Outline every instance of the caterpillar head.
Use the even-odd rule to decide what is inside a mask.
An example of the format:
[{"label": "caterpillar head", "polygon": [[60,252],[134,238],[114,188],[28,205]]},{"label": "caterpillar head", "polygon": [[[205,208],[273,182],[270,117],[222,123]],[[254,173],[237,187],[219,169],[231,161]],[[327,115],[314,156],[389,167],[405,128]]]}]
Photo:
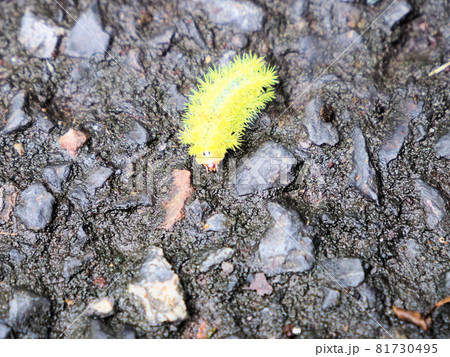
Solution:
[{"label": "caterpillar head", "polygon": [[196,160],[198,164],[205,166],[208,172],[216,172],[218,167],[218,166],[223,159],[224,157],[224,153],[220,153],[215,151],[205,150],[200,154],[196,155]]}]

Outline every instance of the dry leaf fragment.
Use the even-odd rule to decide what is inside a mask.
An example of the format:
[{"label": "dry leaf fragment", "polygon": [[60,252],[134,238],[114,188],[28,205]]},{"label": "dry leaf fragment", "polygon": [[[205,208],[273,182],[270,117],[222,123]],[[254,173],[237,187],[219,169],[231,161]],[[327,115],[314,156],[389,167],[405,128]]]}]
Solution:
[{"label": "dry leaf fragment", "polygon": [[450,302],[450,296],[436,303],[430,310],[427,314],[423,315],[417,311],[412,311],[400,308],[394,306],[392,307],[393,311],[397,317],[401,320],[412,323],[421,328],[426,332],[430,330],[432,325],[432,315],[437,309],[446,304]]},{"label": "dry leaf fragment", "polygon": [[78,150],[86,141],[89,137],[88,135],[80,131],[77,131],[71,128],[68,132],[59,138],[58,141],[63,149],[68,151],[69,155],[73,157],[77,154]]},{"label": "dry leaf fragment", "polygon": [[431,326],[431,318],[430,318],[426,320],[424,316],[422,316],[422,314],[417,311],[411,311],[394,306],[392,307],[393,311],[398,318],[403,321],[410,322],[421,328],[424,331],[428,331]]},{"label": "dry leaf fragment", "polygon": [[191,195],[192,191],[190,184],[190,179],[191,175],[190,171],[185,170],[181,170],[175,169],[172,173],[173,182],[173,186],[170,193],[170,200],[164,205],[166,210],[166,217],[164,222],[161,227],[162,228],[167,230],[171,230],[176,222],[180,220],[183,216],[182,212],[184,207],[184,204],[187,198]]}]

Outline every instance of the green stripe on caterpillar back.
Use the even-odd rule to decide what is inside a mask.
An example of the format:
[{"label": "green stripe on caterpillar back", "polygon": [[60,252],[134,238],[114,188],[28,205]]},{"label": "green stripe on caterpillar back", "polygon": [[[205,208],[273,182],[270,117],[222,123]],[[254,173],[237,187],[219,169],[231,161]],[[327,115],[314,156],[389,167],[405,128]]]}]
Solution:
[{"label": "green stripe on caterpillar back", "polygon": [[274,68],[266,65],[263,59],[251,54],[241,56],[237,56],[228,66],[210,69],[203,79],[199,81],[198,89],[191,94],[183,119],[183,128],[180,134],[181,142],[190,146],[189,154],[195,156],[197,162],[203,165],[210,171],[215,171],[218,165],[224,157],[227,150],[238,148],[241,142],[244,130],[269,101],[275,97],[273,87],[277,82],[277,76]]}]

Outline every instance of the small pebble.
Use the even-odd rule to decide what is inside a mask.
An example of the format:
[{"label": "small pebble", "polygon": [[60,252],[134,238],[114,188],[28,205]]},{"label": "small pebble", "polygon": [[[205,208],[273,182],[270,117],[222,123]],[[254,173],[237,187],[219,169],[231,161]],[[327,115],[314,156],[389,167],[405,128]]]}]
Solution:
[{"label": "small pebble", "polygon": [[112,297],[104,297],[95,300],[89,304],[87,314],[90,315],[98,316],[103,318],[111,315],[114,311],[114,298]]},{"label": "small pebble", "polygon": [[228,262],[222,262],[221,267],[223,272],[228,275],[232,273],[234,270],[234,265],[232,263]]},{"label": "small pebble", "polygon": [[63,40],[62,51],[66,56],[88,58],[95,54],[103,54],[106,52],[110,39],[110,35],[103,30],[102,26],[99,6],[97,1],[93,1],[91,6],[84,12],[80,16],[71,30],[69,36]]},{"label": "small pebble", "polygon": [[27,11],[26,12],[22,19],[21,26],[18,38],[18,41],[33,55],[40,58],[52,58],[58,41],[58,35],[62,32],[58,29],[48,25],[43,21],[34,16],[31,12]]},{"label": "small pebble", "polygon": [[41,230],[47,227],[47,225],[51,222],[53,210],[53,206],[55,201],[54,197],[49,193],[41,183],[34,183],[24,190],[20,196],[20,202],[15,211],[16,215],[28,229],[35,230]]},{"label": "small pebble", "polygon": [[77,131],[71,128],[68,132],[59,138],[58,140],[62,148],[68,152],[70,156],[74,157],[77,153],[79,148],[88,140],[89,136],[81,131]]}]

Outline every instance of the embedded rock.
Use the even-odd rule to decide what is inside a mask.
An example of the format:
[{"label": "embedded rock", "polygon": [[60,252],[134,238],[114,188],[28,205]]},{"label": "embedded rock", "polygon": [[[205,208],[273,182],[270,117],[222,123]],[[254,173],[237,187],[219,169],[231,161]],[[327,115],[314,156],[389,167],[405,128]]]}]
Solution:
[{"label": "embedded rock", "polygon": [[58,41],[60,30],[48,25],[43,21],[34,16],[33,14],[27,11],[22,18],[21,26],[18,38],[18,41],[33,55],[40,58],[52,58]]},{"label": "embedded rock", "polygon": [[365,274],[360,260],[355,258],[337,258],[333,259],[329,259],[325,261],[320,264],[321,273],[327,281],[331,282],[333,286],[340,287],[340,288],[355,287],[362,283],[365,277]]},{"label": "embedded rock", "polygon": [[241,196],[256,192],[260,192],[272,188],[286,187],[294,178],[292,171],[296,163],[295,157],[286,149],[280,144],[273,142],[266,142],[253,154],[249,158],[245,159],[241,165],[236,169],[235,185],[237,193]]},{"label": "embedded rock", "polygon": [[268,210],[273,219],[273,223],[264,236],[259,245],[258,250],[263,272],[268,276],[272,276],[288,272],[300,273],[312,269],[314,262],[314,249],[312,240],[306,234],[306,230],[296,212],[290,211],[278,204],[272,202],[268,204]]},{"label": "embedded rock", "polygon": [[17,131],[26,127],[31,122],[31,118],[24,112],[24,107],[26,102],[27,96],[26,91],[20,90],[14,97],[11,102],[9,109],[9,114],[7,118],[6,124],[0,132],[2,134],[9,134]]},{"label": "embedded rock", "polygon": [[327,144],[333,146],[337,144],[339,140],[339,135],[337,130],[333,124],[329,122],[324,121],[321,116],[321,111],[324,107],[323,102],[319,99],[316,98],[307,104],[305,111],[303,123],[306,128],[308,132],[309,138],[314,144],[319,145]]},{"label": "embedded rock", "polygon": [[172,270],[170,265],[164,257],[162,248],[152,247],[140,271],[141,276],[140,280],[128,286],[128,291],[144,312],[144,316],[150,326],[158,326],[166,322],[181,322],[187,318],[187,313],[180,282],[178,276]]},{"label": "embedded rock", "polygon": [[15,211],[17,216],[28,229],[35,230],[40,230],[45,229],[52,219],[53,207],[55,200],[53,196],[49,193],[41,183],[34,183],[22,192],[21,197],[21,201]]},{"label": "embedded rock", "polygon": [[353,159],[356,166],[352,176],[353,184],[356,187],[365,195],[374,201],[378,203],[378,191],[376,177],[376,173],[368,155],[364,136],[360,128],[356,127],[354,130],[353,137],[354,150]]},{"label": "embedded rock", "polygon": [[99,6],[97,1],[94,1],[92,5],[84,12],[80,16],[71,30],[69,35],[63,42],[62,51],[66,56],[88,58],[95,54],[103,54],[106,52],[111,35],[104,31],[102,26]]},{"label": "embedded rock", "polygon": [[415,180],[415,187],[420,196],[422,204],[425,210],[426,214],[426,220],[427,226],[431,229],[435,229],[446,215],[446,211],[445,202],[438,190],[437,190],[421,180]]}]

